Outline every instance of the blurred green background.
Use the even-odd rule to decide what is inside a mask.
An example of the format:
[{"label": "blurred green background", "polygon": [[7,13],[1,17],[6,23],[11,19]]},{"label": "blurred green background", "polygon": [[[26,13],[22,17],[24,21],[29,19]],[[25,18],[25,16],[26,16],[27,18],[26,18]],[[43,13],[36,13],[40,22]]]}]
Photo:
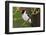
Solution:
[{"label": "blurred green background", "polygon": [[22,19],[22,15],[20,11],[19,12],[19,7],[17,10],[17,7],[13,7],[13,28],[24,27],[31,27],[31,24],[27,21],[25,21]]}]

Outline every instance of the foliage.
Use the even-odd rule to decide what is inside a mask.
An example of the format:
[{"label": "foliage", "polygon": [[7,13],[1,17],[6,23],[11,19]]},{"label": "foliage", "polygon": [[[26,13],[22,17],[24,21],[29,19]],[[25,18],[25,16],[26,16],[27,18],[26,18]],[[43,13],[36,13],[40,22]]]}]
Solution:
[{"label": "foliage", "polygon": [[17,27],[15,28],[20,27],[31,27],[31,24],[28,22],[23,20],[21,16],[22,16],[21,12],[19,11],[18,10],[16,7],[13,7],[13,28]]}]

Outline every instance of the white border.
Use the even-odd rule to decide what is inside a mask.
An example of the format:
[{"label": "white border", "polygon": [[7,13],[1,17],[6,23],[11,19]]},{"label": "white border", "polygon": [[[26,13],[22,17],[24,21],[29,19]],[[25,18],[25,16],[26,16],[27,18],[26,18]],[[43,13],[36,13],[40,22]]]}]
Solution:
[{"label": "white border", "polygon": [[[33,4],[22,4],[14,3],[10,3],[9,6],[9,32],[16,32],[27,31],[34,31],[43,30],[43,5],[39,5]],[[12,7],[33,7],[40,8],[41,9],[40,14],[40,27],[32,27],[20,28],[12,28],[13,26],[13,15],[12,17],[13,13],[12,15],[13,10]]]}]

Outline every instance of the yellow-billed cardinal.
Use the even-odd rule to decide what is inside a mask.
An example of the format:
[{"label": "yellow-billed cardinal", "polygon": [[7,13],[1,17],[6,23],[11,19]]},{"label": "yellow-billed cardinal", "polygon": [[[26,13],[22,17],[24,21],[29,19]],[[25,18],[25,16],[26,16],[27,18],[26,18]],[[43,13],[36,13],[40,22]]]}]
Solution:
[{"label": "yellow-billed cardinal", "polygon": [[23,20],[28,21],[30,23],[31,23],[31,19],[26,12],[26,10],[23,10],[22,12],[22,16]]}]

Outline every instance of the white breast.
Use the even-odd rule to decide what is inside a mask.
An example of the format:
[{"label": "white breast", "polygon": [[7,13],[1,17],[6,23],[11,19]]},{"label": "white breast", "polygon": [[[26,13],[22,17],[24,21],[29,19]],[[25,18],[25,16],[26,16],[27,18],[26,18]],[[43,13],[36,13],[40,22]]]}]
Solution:
[{"label": "white breast", "polygon": [[23,15],[22,13],[22,17],[26,22],[29,18],[27,14],[26,15],[26,10]]},{"label": "white breast", "polygon": [[[26,11],[22,14],[22,18],[26,21],[28,20],[29,23],[31,23],[31,18],[29,19],[28,15],[26,14]],[[28,19],[29,19],[29,20]]]}]

